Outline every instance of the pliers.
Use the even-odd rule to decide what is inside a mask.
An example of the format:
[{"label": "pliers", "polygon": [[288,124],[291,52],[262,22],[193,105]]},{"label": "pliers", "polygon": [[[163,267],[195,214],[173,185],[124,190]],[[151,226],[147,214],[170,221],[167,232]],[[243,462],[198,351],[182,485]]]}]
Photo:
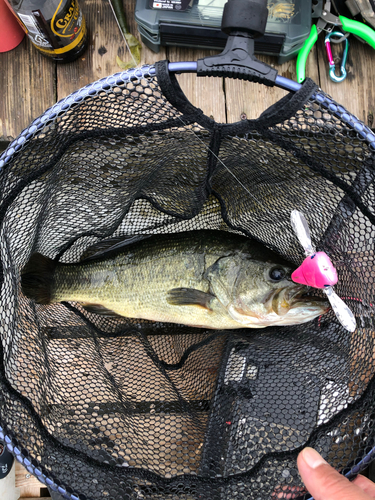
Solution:
[{"label": "pliers", "polygon": [[336,16],[331,13],[331,0],[326,0],[326,1],[316,25],[312,25],[311,31],[309,36],[300,50],[297,57],[297,80],[300,84],[305,78],[305,71],[307,59],[310,51],[318,39],[318,36],[323,30],[329,33],[336,28],[355,35],[363,39],[371,46],[375,49],[375,31],[368,26],[362,23],[345,17],[340,15]]}]

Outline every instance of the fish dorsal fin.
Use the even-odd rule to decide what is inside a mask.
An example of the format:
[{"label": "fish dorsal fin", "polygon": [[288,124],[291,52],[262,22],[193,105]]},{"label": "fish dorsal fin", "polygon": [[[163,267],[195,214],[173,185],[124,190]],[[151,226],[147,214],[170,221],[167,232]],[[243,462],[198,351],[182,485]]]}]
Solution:
[{"label": "fish dorsal fin", "polygon": [[185,306],[190,305],[202,307],[206,309],[211,310],[210,303],[215,298],[214,295],[196,289],[184,288],[175,288],[168,291],[167,296],[167,302],[172,305],[181,306]]},{"label": "fish dorsal fin", "polygon": [[80,260],[81,262],[86,261],[99,259],[108,257],[111,253],[118,252],[130,245],[139,242],[152,236],[153,235],[134,235],[132,236],[122,236],[110,238],[96,243],[85,250]]},{"label": "fish dorsal fin", "polygon": [[81,303],[82,308],[91,313],[97,314],[108,317],[118,318],[122,318],[124,317],[111,310],[99,304],[83,303]]}]

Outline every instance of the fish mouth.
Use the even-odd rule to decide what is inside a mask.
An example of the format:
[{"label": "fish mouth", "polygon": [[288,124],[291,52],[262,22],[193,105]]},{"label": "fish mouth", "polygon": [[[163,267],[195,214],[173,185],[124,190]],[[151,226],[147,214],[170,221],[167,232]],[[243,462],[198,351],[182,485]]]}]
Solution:
[{"label": "fish mouth", "polygon": [[298,310],[299,311],[303,310],[305,315],[321,315],[326,313],[330,308],[330,304],[328,300],[324,297],[313,295],[311,294],[312,290],[310,287],[303,287],[302,290],[298,290],[292,295],[290,308],[293,314],[298,314]]},{"label": "fish mouth", "polygon": [[326,303],[329,301],[324,297],[311,295],[312,288],[302,285],[291,289],[287,290],[285,294],[285,299],[292,304],[295,302],[307,302]]},{"label": "fish mouth", "polygon": [[306,311],[314,312],[314,311],[322,314],[328,311],[330,305],[327,299],[323,297],[311,295],[312,288],[304,285],[283,288],[278,290],[272,297],[272,308],[274,312],[280,316],[283,316],[295,310],[304,308]]}]

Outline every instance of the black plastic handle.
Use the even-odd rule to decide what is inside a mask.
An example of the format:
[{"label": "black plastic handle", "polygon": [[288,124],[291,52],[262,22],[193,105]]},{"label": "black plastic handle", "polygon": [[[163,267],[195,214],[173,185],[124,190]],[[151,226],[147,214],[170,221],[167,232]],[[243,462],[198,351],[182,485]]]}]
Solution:
[{"label": "black plastic handle", "polygon": [[254,55],[254,39],[263,35],[265,31],[268,14],[267,4],[267,0],[229,0],[225,5],[223,13],[222,24],[222,30],[229,35],[226,45],[222,53],[216,56],[207,57],[197,61],[197,76],[218,76],[229,77],[257,82],[270,86],[274,86],[278,71],[267,64],[256,59]]},{"label": "black plastic handle", "polygon": [[223,12],[221,30],[225,33],[229,35],[234,31],[241,31],[248,32],[254,38],[264,35],[268,16],[267,0],[230,0],[225,4]]}]

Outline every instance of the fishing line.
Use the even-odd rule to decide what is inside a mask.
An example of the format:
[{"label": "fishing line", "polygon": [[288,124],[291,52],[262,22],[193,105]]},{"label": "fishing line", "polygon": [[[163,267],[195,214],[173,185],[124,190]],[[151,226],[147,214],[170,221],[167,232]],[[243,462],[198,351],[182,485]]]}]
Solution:
[{"label": "fishing line", "polygon": [[111,0],[108,0],[114,16],[117,24],[125,43],[128,50],[132,58],[136,68],[137,64],[138,65],[131,51],[130,47],[122,30],[118,20],[114,9]]},{"label": "fishing line", "polygon": [[[283,220],[276,217],[269,212],[266,208],[247,188],[229,168],[204,142],[192,128],[188,128],[193,134],[203,145],[215,158],[228,172],[237,182],[248,194],[265,212],[268,215],[272,218],[279,223]],[[189,126],[183,122],[182,117],[178,116],[179,120],[182,122],[185,127]]]},{"label": "fishing line", "polygon": [[134,57],[133,53],[132,53],[129,45],[127,41],[125,36],[123,35],[124,40],[128,50],[129,51],[134,63],[134,64],[136,68],[138,64]]}]

